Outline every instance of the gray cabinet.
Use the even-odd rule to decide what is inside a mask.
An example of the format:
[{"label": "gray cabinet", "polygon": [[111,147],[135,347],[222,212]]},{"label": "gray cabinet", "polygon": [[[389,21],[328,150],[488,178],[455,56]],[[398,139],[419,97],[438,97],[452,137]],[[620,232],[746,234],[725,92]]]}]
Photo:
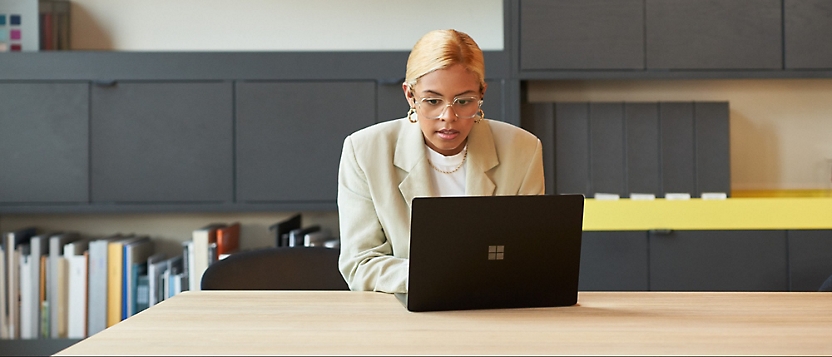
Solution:
[{"label": "gray cabinet", "polygon": [[788,291],[788,281],[787,244],[786,231],[687,231],[651,232],[649,240],[650,284],[651,290],[666,291]]},{"label": "gray cabinet", "polygon": [[642,0],[584,0],[580,1],[564,0],[523,0],[520,4],[520,69],[525,70],[575,70],[598,69],[644,69],[644,4]]},{"label": "gray cabinet", "polygon": [[589,108],[589,137],[590,167],[590,185],[593,193],[610,193],[625,196],[627,192],[625,176],[624,144],[624,113],[622,103],[590,103]]},{"label": "gray cabinet", "polygon": [[687,193],[693,195],[696,187],[695,162],[694,121],[693,102],[688,102],[659,103],[660,151],[660,159],[662,178],[662,192],[667,193]]},{"label": "gray cabinet", "polygon": [[65,82],[61,83],[0,83],[0,163],[0,204],[33,203],[43,204],[56,203],[86,203],[89,199],[89,138],[87,129],[89,124],[89,86],[87,82],[79,83]]},{"label": "gray cabinet", "polygon": [[[343,82],[236,82],[236,202],[288,202],[325,203],[334,205],[337,193],[337,178],[339,161],[344,138],[353,132],[376,122],[376,83],[372,81],[347,81]],[[403,117],[406,112],[406,103],[405,108],[399,115]]]},{"label": "gray cabinet", "polygon": [[782,51],[782,7],[781,0],[702,0],[698,1],[682,0],[645,0],[646,54],[646,69],[782,69],[783,64]]},{"label": "gray cabinet", "polygon": [[91,145],[91,189],[93,203],[176,203],[229,202],[233,200],[233,137],[232,84],[228,82],[117,82],[111,86],[92,86]]},{"label": "gray cabinet", "polygon": [[817,291],[821,285],[832,273],[832,230],[790,230],[788,234],[789,272],[790,291]]},{"label": "gray cabinet", "polygon": [[659,198],[661,194],[661,176],[659,160],[660,156],[659,152],[660,148],[659,142],[660,132],[658,106],[651,103],[624,103],[625,131],[626,181],[629,193],[646,194],[652,194]]},{"label": "gray cabinet", "polygon": [[620,231],[618,232],[583,232],[582,239],[580,276],[579,285],[579,290],[612,291],[649,291],[648,252],[648,234],[644,231]]},{"label": "gray cabinet", "polygon": [[785,69],[828,69],[832,68],[832,14],[832,1],[824,0],[784,0]]},{"label": "gray cabinet", "polygon": [[703,192],[730,193],[729,107],[726,102],[601,103],[559,102],[527,104],[523,106],[522,125],[541,139],[547,188],[548,193],[581,193],[591,198],[597,193],[613,193],[625,197],[632,193],[651,193],[659,197],[664,193],[689,193],[693,197],[700,197]]}]

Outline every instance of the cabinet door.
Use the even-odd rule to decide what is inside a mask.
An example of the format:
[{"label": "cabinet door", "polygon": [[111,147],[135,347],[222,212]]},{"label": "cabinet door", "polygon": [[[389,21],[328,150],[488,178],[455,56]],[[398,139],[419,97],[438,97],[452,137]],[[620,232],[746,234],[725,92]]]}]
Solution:
[{"label": "cabinet door", "polygon": [[335,203],[337,192],[337,177],[341,151],[345,137],[357,130],[374,124],[376,120],[376,83],[372,81],[360,82],[237,82],[236,89],[237,202],[286,202]]},{"label": "cabinet door", "polygon": [[624,118],[623,105],[619,103],[589,103],[590,164],[590,191],[594,196],[598,193],[610,193],[625,196],[626,192],[624,141]]},{"label": "cabinet door", "polygon": [[832,274],[832,230],[793,230],[788,232],[789,272],[790,291],[817,291],[825,280]]},{"label": "cabinet door", "polygon": [[648,235],[646,231],[594,232],[588,232],[584,231],[582,237],[581,260],[579,290],[610,291],[645,291],[649,290],[648,279]]},{"label": "cabinet door", "polygon": [[681,0],[646,0],[646,61],[647,69],[781,69],[783,64],[782,59],[782,13],[780,0],[703,0],[699,1]]},{"label": "cabinet door", "polygon": [[89,201],[89,141],[88,137],[89,117],[89,83],[0,83],[0,153],[0,203],[85,203]]},{"label": "cabinet door", "polygon": [[212,82],[120,82],[112,86],[93,86],[92,95],[91,138],[92,148],[92,198],[94,202],[150,203],[228,202],[233,199],[232,138],[233,128],[232,83]]},{"label": "cabinet door", "polygon": [[696,187],[695,164],[694,118],[693,103],[668,102],[659,104],[660,147],[660,153],[663,193],[687,193],[694,197]]},{"label": "cabinet door", "polygon": [[730,195],[730,140],[729,107],[728,102],[694,102],[695,145],[696,196],[701,197],[701,193],[712,192],[718,192]]},{"label": "cabinet door", "polygon": [[651,290],[666,291],[788,291],[786,231],[767,231],[674,231],[667,233],[651,232],[649,237],[650,275]]},{"label": "cabinet door", "polygon": [[653,194],[657,197],[661,197],[660,148],[660,143],[658,105],[654,103],[624,103],[625,130],[626,180],[628,193],[647,194]]},{"label": "cabinet door", "polygon": [[555,192],[559,194],[579,193],[592,198],[590,191],[589,142],[589,107],[587,103],[555,103],[555,110],[554,148],[555,154]]},{"label": "cabinet door", "polygon": [[785,69],[828,69],[832,68],[832,23],[832,1],[826,0],[784,0]]},{"label": "cabinet door", "polygon": [[408,111],[409,107],[408,103],[404,95],[401,82],[377,82],[376,118],[376,122],[382,122],[405,117]]},{"label": "cabinet door", "polygon": [[584,0],[580,1],[566,0],[523,0],[520,4],[520,54],[521,70],[560,69],[644,69],[644,6],[642,0]]}]

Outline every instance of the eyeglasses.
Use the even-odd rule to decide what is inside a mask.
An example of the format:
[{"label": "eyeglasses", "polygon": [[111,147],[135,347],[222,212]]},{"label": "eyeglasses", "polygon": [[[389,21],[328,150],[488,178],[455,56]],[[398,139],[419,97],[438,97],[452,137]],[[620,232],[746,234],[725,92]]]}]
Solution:
[{"label": "eyeglasses", "polygon": [[436,120],[440,118],[445,112],[448,107],[453,107],[454,114],[460,119],[470,119],[478,116],[483,101],[477,97],[472,96],[470,97],[455,97],[451,103],[447,103],[443,98],[430,97],[418,99],[418,106],[423,112],[422,114],[428,119]]}]

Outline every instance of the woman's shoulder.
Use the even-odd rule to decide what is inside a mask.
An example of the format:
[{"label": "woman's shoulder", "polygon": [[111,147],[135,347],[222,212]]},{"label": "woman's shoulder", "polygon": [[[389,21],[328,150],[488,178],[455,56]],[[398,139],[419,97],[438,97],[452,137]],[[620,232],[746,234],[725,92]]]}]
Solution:
[{"label": "woman's shoulder", "polygon": [[347,139],[357,151],[378,151],[384,147],[394,147],[400,135],[406,124],[410,124],[405,118],[401,118],[378,123],[361,129],[351,134]]}]

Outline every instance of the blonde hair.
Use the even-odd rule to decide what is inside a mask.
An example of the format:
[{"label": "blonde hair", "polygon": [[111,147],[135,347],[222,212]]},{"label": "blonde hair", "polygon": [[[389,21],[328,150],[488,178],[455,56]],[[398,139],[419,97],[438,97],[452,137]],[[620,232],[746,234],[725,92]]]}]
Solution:
[{"label": "blonde hair", "polygon": [[452,29],[436,30],[429,32],[417,41],[409,55],[407,63],[405,83],[413,88],[421,77],[436,70],[443,69],[459,64],[469,71],[475,74],[480,83],[480,92],[485,88],[485,66],[482,51],[474,40],[468,34]]}]

